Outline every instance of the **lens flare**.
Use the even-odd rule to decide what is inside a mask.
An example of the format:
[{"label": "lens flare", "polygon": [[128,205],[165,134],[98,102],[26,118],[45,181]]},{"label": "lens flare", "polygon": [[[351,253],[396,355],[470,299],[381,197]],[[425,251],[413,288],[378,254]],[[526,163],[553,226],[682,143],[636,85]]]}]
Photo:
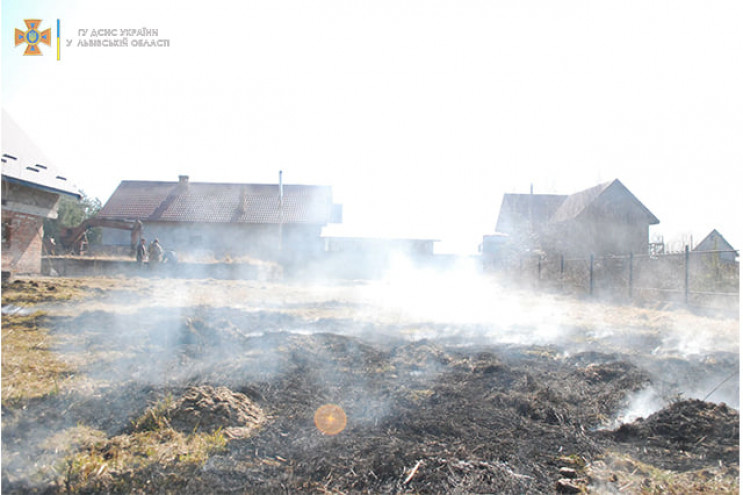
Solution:
[{"label": "lens flare", "polygon": [[314,422],[317,428],[323,433],[327,435],[336,435],[345,429],[347,421],[346,415],[344,411],[340,406],[333,404],[326,404],[316,409],[314,416]]}]

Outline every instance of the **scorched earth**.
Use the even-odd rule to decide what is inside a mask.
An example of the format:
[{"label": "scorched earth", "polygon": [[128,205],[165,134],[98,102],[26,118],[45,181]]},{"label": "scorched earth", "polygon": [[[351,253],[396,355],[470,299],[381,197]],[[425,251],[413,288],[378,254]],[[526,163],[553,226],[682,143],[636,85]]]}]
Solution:
[{"label": "scorched earth", "polygon": [[283,283],[157,278],[47,278],[18,280],[3,287],[2,493],[737,493],[739,480],[739,355],[738,318],[664,306],[638,307],[510,288],[477,274],[408,273],[376,282]]}]

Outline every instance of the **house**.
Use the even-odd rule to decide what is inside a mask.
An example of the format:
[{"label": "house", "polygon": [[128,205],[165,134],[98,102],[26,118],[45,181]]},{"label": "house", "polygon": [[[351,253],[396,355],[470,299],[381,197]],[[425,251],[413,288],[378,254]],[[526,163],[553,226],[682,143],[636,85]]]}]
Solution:
[{"label": "house", "polygon": [[[519,246],[524,250],[534,249],[538,247],[537,239],[542,236],[549,223],[552,216],[568,196],[562,195],[528,193],[530,194],[504,194],[496,226],[496,231],[500,238],[504,235],[508,237],[511,245]],[[484,238],[483,247],[487,249]]]},{"label": "house", "polygon": [[648,253],[649,226],[660,222],[618,179],[609,182],[569,195],[539,194],[504,194],[495,231],[508,235],[511,245],[522,251],[537,249],[576,256],[639,253]]},{"label": "house", "polygon": [[707,260],[724,264],[735,264],[738,253],[726,239],[714,228],[692,251],[699,253],[704,253]]},{"label": "house", "polygon": [[[329,223],[340,223],[341,207],[332,203],[332,190],[329,186],[191,182],[188,176],[182,175],[177,182],[123,180],[98,214],[98,218],[105,220],[142,221],[143,235],[149,242],[156,237],[164,248],[182,252],[208,252],[219,258],[226,256],[236,257],[245,255],[273,258],[279,254],[318,255],[324,251],[324,241],[320,236],[322,228]],[[103,227],[102,240],[103,245],[129,247],[131,240],[129,231]]]},{"label": "house", "polygon": [[57,208],[60,197],[66,195],[81,199],[81,193],[74,184],[48,161],[9,115],[2,111],[2,269],[4,274],[40,274],[42,264],[43,224],[44,218],[57,219]]}]

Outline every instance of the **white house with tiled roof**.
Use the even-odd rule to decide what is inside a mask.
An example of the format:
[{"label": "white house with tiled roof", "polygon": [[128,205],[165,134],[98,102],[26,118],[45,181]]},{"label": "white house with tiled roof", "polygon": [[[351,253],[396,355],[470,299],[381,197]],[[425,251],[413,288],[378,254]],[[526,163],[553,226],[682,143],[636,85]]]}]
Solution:
[{"label": "white house with tiled roof", "polygon": [[[180,176],[178,181],[122,181],[98,214],[99,218],[115,220],[140,220],[144,227],[144,236],[148,243],[156,237],[165,248],[182,252],[195,251],[211,251],[216,257],[248,255],[274,255],[279,251],[308,254],[321,253],[324,249],[324,242],[320,236],[323,227],[330,223],[340,223],[340,206],[332,203],[332,189],[328,186],[191,182],[188,176]],[[103,244],[129,246],[130,240],[128,232],[103,228]]]}]

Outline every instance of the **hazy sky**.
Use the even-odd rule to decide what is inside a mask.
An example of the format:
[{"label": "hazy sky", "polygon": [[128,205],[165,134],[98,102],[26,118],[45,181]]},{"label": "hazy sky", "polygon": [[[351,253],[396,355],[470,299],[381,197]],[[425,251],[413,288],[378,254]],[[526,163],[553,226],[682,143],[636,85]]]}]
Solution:
[{"label": "hazy sky", "polygon": [[[528,192],[569,194],[618,177],[662,222],[650,231],[673,243],[692,234],[695,243],[715,227],[738,249],[743,242],[739,172],[743,158],[743,1],[579,1],[355,0],[209,2],[95,1],[4,1],[2,5],[2,105],[53,162],[90,195],[106,201],[121,179],[172,180],[185,173],[194,181],[275,183],[282,168],[286,183],[333,185],[335,201],[344,204],[344,225],[334,233],[442,238],[441,250],[475,252],[482,235],[493,232],[503,192]],[[158,29],[157,39],[168,39],[170,47],[81,47],[80,41],[100,39],[81,35],[80,29],[142,29]],[[55,39],[41,57],[22,56],[23,46],[13,46],[13,33],[28,18],[42,18],[42,30],[50,26]],[[56,60],[56,18],[61,20],[61,60]]]}]

